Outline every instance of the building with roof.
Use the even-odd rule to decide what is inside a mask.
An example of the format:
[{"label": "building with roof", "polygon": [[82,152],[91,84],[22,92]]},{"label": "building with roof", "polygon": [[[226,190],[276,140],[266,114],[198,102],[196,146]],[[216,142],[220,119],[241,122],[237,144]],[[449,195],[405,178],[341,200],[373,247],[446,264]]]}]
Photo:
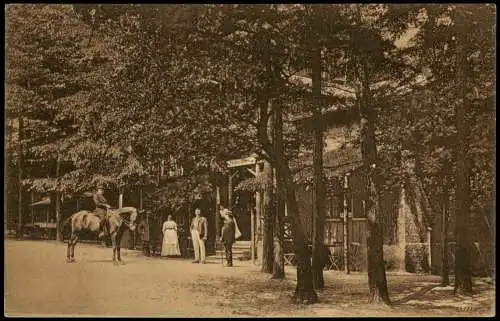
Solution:
[{"label": "building with roof", "polygon": [[[325,230],[325,243],[331,250],[332,267],[344,268],[346,264],[352,270],[366,270],[367,264],[366,256],[367,246],[366,241],[367,223],[364,203],[367,195],[359,143],[359,113],[354,107],[355,91],[337,80],[326,84],[322,90],[326,104],[322,111],[325,126],[324,171],[328,182]],[[388,265],[395,269],[413,272],[429,271],[433,253],[437,255],[436,251],[431,250],[431,243],[439,242],[439,231],[429,228],[435,224],[428,202],[419,181],[415,180],[413,185],[407,185],[411,190],[384,191],[381,197],[384,231],[384,250]],[[304,152],[290,165],[295,174],[297,204],[308,241],[312,242],[313,229],[312,224],[313,207],[312,186],[312,152]],[[240,229],[248,226],[250,233],[248,248],[253,259],[261,260],[262,254],[262,243],[263,211],[259,193],[255,193],[255,197],[246,195],[247,203],[256,210],[250,210],[246,218],[238,220]],[[264,161],[257,158],[250,164],[243,164],[242,159],[234,162],[242,162],[241,167],[232,171],[227,193],[242,194],[241,190],[255,190],[258,183],[259,165]],[[293,122],[302,130],[304,135],[312,134],[312,115],[308,109],[298,105],[288,120]],[[394,82],[382,81],[374,85],[374,89],[384,86],[391,88],[395,94],[402,95],[408,93],[408,86],[400,86]],[[311,85],[310,77],[304,76],[294,76],[293,80],[307,86]],[[425,79],[420,76],[413,82],[424,83]],[[348,256],[344,258],[344,247],[348,247]],[[248,178],[235,180],[241,173]],[[231,199],[235,199],[234,195],[229,197],[229,206],[233,206]],[[285,224],[286,233],[290,224]],[[238,185],[237,192],[231,190]]]}]

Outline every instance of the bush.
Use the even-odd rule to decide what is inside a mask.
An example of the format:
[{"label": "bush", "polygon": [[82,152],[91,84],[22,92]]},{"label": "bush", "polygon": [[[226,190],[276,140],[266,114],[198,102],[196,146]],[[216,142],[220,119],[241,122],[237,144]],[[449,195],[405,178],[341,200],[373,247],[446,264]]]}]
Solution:
[{"label": "bush", "polygon": [[427,244],[422,243],[420,244],[412,244],[406,246],[405,255],[405,267],[407,272],[414,273],[429,273],[429,269],[428,254]]},{"label": "bush", "polygon": [[385,267],[386,271],[390,271],[398,268],[398,264],[399,248],[395,245],[384,245],[383,248],[383,255]]}]

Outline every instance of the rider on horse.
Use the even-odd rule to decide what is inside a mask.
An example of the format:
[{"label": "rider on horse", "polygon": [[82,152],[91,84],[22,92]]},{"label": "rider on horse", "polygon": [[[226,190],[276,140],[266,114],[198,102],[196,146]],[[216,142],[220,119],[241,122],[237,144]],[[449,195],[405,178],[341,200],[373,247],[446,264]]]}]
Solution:
[{"label": "rider on horse", "polygon": [[110,206],[107,201],[103,194],[104,193],[102,184],[97,187],[97,193],[93,195],[93,200],[95,204],[96,208],[95,209],[95,213],[100,219],[99,234],[99,238],[103,237],[105,232],[107,211],[110,207]]}]

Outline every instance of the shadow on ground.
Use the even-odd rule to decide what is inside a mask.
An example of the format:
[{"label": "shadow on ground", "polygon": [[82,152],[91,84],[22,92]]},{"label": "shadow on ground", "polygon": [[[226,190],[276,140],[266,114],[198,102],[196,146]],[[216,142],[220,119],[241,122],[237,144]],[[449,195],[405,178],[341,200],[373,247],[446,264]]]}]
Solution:
[{"label": "shadow on ground", "polygon": [[474,281],[474,292],[472,296],[455,296],[453,286],[442,287],[438,284],[430,285],[423,288],[423,290],[417,291],[415,295],[411,295],[397,303],[396,301],[396,306],[407,307],[417,310],[426,310],[430,312],[448,312],[452,314],[467,312],[477,315],[483,315],[492,314],[494,309],[494,287],[481,279]]},{"label": "shadow on ground", "polygon": [[363,274],[355,274],[347,276],[340,273],[325,273],[326,287],[318,292],[320,302],[310,306],[291,304],[290,299],[295,287],[295,278],[294,273],[287,273],[287,280],[278,280],[270,279],[270,275],[255,271],[248,271],[242,276],[213,277],[207,276],[200,277],[192,282],[193,291],[201,291],[210,296],[218,298],[216,305],[230,311],[235,315],[258,316],[303,316],[307,315],[326,316],[376,316],[386,315],[390,316],[453,315],[459,316],[472,315],[493,315],[494,303],[494,287],[490,284],[481,280],[476,280],[474,286],[477,293],[468,298],[454,296],[452,287],[443,288],[439,286],[439,278],[434,276],[405,275],[388,277],[390,293],[393,305],[389,307],[385,306],[371,305],[367,304],[367,276]]}]

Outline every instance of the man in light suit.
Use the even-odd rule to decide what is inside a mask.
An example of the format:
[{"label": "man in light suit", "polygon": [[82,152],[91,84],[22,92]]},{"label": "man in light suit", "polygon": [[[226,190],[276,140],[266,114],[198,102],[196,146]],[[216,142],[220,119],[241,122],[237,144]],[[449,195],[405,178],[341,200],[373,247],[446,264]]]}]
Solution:
[{"label": "man in light suit", "polygon": [[208,235],[208,225],[206,217],[201,216],[201,212],[199,208],[195,208],[195,216],[191,222],[190,228],[194,251],[195,257],[195,261],[192,263],[200,263],[204,264],[206,256],[205,245]]}]

